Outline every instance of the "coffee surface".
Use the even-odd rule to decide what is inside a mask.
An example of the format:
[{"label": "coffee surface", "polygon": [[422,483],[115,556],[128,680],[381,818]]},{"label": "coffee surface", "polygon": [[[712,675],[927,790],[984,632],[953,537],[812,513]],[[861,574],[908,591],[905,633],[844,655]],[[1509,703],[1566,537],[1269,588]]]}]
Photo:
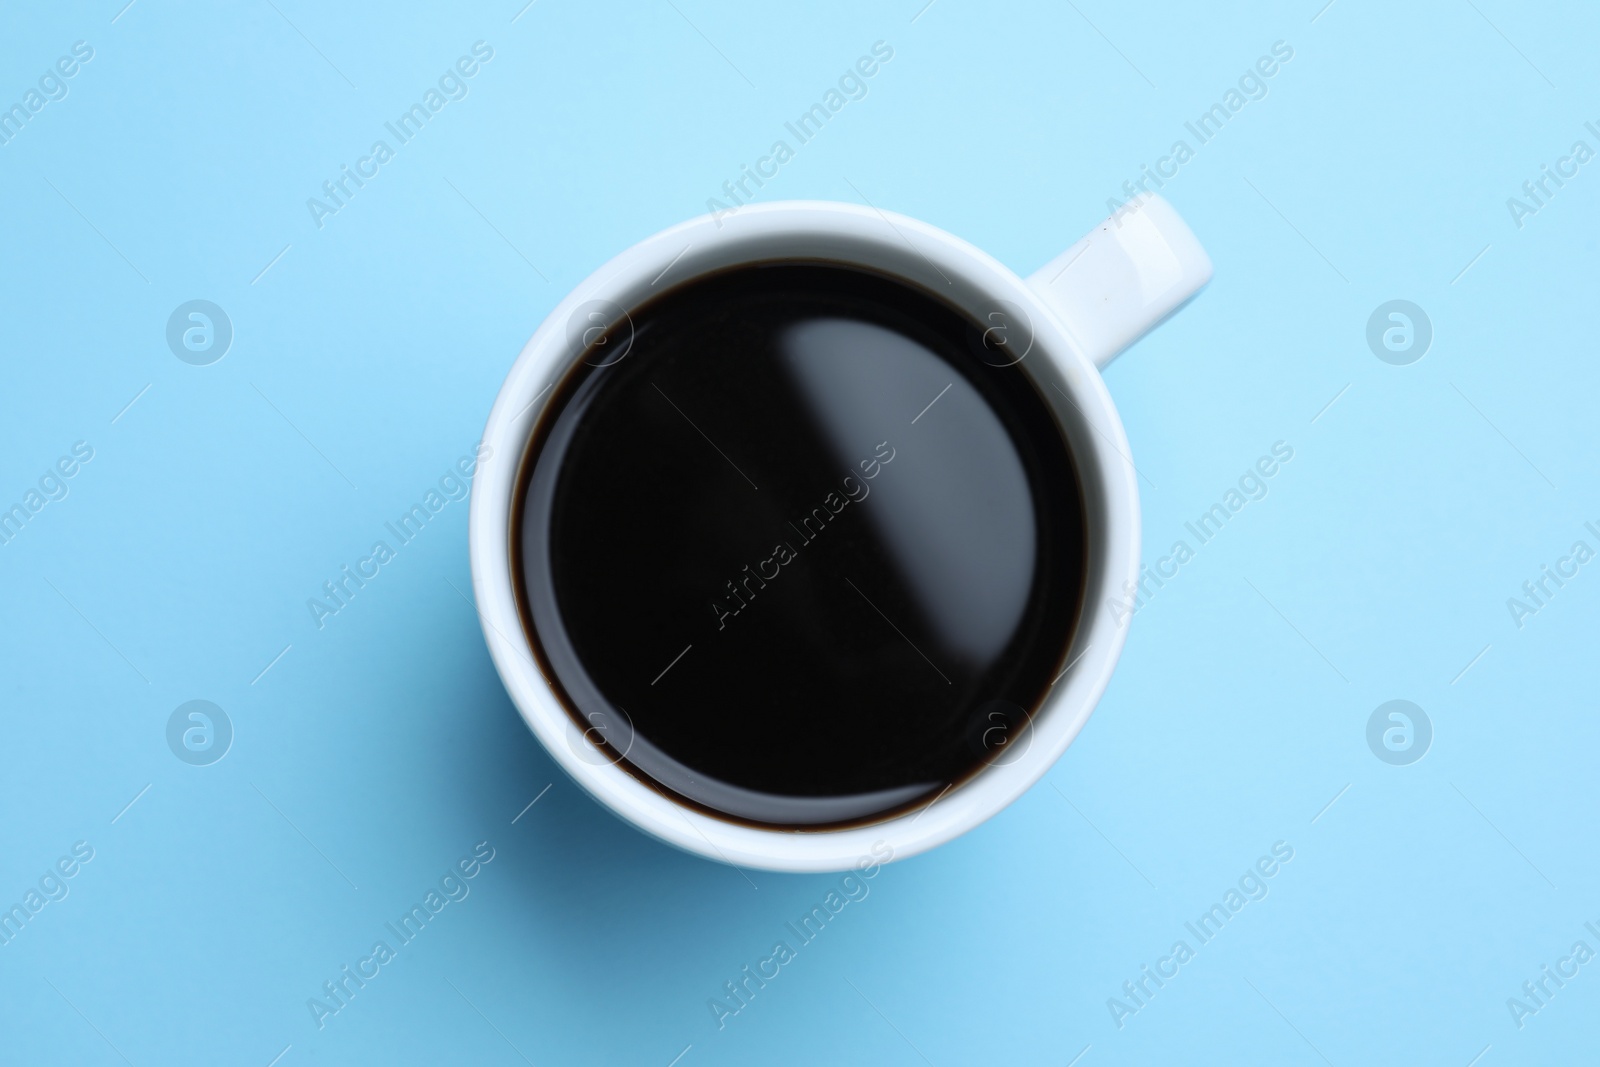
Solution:
[{"label": "coffee surface", "polygon": [[605,331],[592,329],[584,361],[557,383],[523,460],[513,540],[521,612],[543,671],[575,719],[568,743],[589,762],[614,762],[666,793],[734,821],[803,830],[867,822],[924,804],[985,766],[1016,759],[1031,741],[1031,716],[1063,667],[1083,598],[1085,554],[1082,494],[1066,440],[1021,364],[1032,339],[1013,308],[983,323],[909,284],[858,269],[824,263],[771,263],[714,273],[663,292]]}]

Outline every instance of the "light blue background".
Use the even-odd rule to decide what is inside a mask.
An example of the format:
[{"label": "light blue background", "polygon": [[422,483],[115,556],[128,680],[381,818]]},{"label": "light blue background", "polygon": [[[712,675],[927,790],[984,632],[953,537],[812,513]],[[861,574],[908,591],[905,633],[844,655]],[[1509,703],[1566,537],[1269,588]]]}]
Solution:
[{"label": "light blue background", "polygon": [[[1590,164],[1519,230],[1505,202],[1600,120],[1594,9],[1488,0],[1205,5],[828,3],[787,8],[701,1],[408,4],[93,2],[10,5],[0,18],[0,103],[9,105],[79,39],[96,55],[0,153],[0,506],[10,506],[78,439],[95,457],[0,553],[0,903],[10,905],[79,839],[96,855],[0,954],[0,1059],[12,1064],[334,1063],[743,1064],[1554,1063],[1593,1059],[1600,1036],[1600,962],[1591,963],[1519,1031],[1505,1003],[1600,921],[1595,643],[1600,567],[1588,566],[1519,631],[1505,602],[1600,520],[1594,408],[1600,163]],[[1277,440],[1295,457],[1141,612],[1106,699],[1060,765],[1012,808],[952,845],[889,868],[721,1031],[706,1005],[837,880],[738,872],[649,841],[590,802],[541,751],[504,695],[467,602],[466,504],[453,502],[321,631],[304,605],[472,446],[513,356],[561,295],[618,250],[695,213],[879,39],[896,55],[760,196],[860,200],[929,220],[1030,273],[1098,220],[1113,196],[1280,39],[1295,55],[1165,189],[1216,260],[1210,290],[1108,370],[1142,480],[1147,561],[1153,560]],[[319,1031],[305,1002],[481,840],[497,856],[416,941]],[[304,204],[479,39],[495,59],[322,230]],[[1295,858],[1121,1030],[1106,1005],[1280,839]],[[221,304],[236,330],[227,358],[203,368],[178,361],[163,340],[168,314],[195,297]],[[1391,367],[1366,348],[1367,316],[1392,297],[1426,308],[1436,336],[1420,363]],[[237,732],[221,762],[193,768],[166,747],[167,716],[191,698],[219,703]],[[1420,763],[1390,767],[1366,747],[1367,716],[1394,697],[1425,708],[1436,736]]]}]

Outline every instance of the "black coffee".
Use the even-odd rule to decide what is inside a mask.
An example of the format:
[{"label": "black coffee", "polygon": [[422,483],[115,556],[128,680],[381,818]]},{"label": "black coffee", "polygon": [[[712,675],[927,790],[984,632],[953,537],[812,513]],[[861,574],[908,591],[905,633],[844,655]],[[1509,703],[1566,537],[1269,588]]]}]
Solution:
[{"label": "black coffee", "polygon": [[544,672],[576,719],[573,746],[589,759],[617,762],[641,780],[713,814],[758,825],[816,829],[874,820],[916,807],[985,766],[1017,755],[1030,738],[1031,715],[1063,667],[1083,597],[1086,552],[1082,494],[1068,445],[1042,397],[1017,363],[1031,343],[1015,314],[999,312],[984,324],[910,284],[842,265],[785,262],[743,267],[691,281],[652,299],[605,332],[594,329],[584,361],[558,383],[523,463],[514,533],[521,611]]}]

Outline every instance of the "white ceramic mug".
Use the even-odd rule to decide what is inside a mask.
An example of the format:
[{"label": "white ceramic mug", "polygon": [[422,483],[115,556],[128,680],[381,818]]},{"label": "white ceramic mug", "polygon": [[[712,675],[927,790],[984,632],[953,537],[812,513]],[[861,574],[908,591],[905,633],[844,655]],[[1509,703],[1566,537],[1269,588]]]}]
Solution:
[{"label": "white ceramic mug", "polygon": [[[492,659],[517,708],[552,757],[592,796],[643,831],[684,850],[743,867],[800,872],[843,871],[864,856],[906,858],[950,840],[996,814],[1038,781],[1072,742],[1106,688],[1126,637],[1125,619],[1114,619],[1104,605],[1137,582],[1140,532],[1137,484],[1122,423],[1097,370],[1204,286],[1212,266],[1193,234],[1166,201],[1152,195],[1121,211],[1025,280],[977,248],[925,222],[840,202],[792,202],[745,206],[729,217],[701,217],[663,231],[628,249],[586,279],[554,309],[527,344],[506,379],[490,414],[483,440],[493,451],[474,479],[470,509],[470,563],[478,609]],[[1085,495],[1088,561],[1083,611],[1063,672],[1033,716],[1030,744],[1003,765],[990,765],[919,810],[861,826],[832,830],[789,830],[756,827],[721,819],[675,802],[579,738],[572,717],[539,671],[520,618],[513,578],[511,527],[519,463],[553,385],[582,354],[583,331],[570,329],[591,307],[636,308],[654,295],[701,274],[748,262],[786,258],[831,260],[876,269],[935,292],[982,322],[1003,307],[1007,323],[1031,328],[1031,345],[1018,365],[1036,384],[1068,439]]]}]

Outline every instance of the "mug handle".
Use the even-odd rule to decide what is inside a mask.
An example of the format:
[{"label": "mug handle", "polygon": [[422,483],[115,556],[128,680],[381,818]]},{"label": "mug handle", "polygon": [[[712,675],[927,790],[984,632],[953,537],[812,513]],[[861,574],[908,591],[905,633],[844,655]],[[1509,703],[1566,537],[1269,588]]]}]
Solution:
[{"label": "mug handle", "polygon": [[1191,230],[1167,201],[1151,193],[1135,198],[1026,280],[1065,324],[1084,352],[1100,369],[1197,293],[1212,277],[1212,263]]}]

